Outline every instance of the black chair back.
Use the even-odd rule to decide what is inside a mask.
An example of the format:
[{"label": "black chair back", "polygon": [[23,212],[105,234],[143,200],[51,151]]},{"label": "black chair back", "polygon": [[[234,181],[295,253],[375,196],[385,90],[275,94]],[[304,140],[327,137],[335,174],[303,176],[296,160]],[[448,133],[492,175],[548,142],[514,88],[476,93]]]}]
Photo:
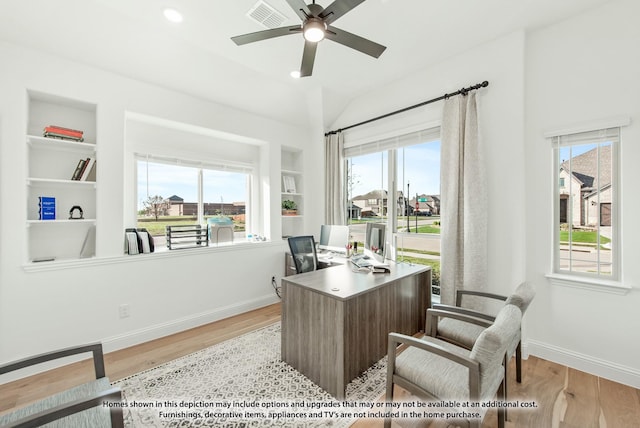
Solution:
[{"label": "black chair back", "polygon": [[303,236],[289,237],[288,242],[295,265],[296,269],[296,273],[301,273],[313,271],[318,268],[318,261],[315,246],[315,242],[314,238],[311,234],[310,236]]}]

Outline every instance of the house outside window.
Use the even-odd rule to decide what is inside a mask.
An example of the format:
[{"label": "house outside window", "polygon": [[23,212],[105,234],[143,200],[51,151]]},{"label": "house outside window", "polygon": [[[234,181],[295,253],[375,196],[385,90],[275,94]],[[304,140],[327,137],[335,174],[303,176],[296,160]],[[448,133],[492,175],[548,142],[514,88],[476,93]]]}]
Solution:
[{"label": "house outside window", "polygon": [[618,186],[618,163],[619,127],[553,137],[555,166],[554,171],[555,176],[554,182],[558,184],[554,193],[555,218],[554,231],[554,273],[615,280],[619,279],[619,238],[620,234],[618,216],[619,205]]}]

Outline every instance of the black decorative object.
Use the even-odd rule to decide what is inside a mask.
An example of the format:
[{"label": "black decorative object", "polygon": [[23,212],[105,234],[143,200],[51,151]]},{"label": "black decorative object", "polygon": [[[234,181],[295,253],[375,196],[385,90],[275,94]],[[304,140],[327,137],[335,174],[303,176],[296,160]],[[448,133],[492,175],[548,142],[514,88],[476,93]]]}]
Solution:
[{"label": "black decorative object", "polygon": [[[79,219],[84,219],[83,215],[83,211],[81,207],[77,205],[75,205],[70,209],[69,214],[69,218],[70,220]],[[77,210],[79,216],[77,216],[76,218],[75,213]]]}]

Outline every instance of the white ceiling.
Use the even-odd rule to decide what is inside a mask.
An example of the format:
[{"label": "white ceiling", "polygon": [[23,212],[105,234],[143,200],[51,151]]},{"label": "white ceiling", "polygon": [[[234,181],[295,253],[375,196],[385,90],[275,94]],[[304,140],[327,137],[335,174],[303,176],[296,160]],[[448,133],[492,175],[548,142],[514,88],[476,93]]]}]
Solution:
[{"label": "white ceiling", "polygon": [[[237,47],[229,37],[265,29],[245,16],[258,0],[0,0],[0,39],[55,54],[244,110],[287,122],[305,125],[310,122],[306,94],[322,95],[325,127],[330,125],[351,99],[371,89],[516,30],[545,26],[612,0],[367,0],[335,22],[335,26],[387,46],[386,50],[378,60],[328,40],[320,42],[312,77],[293,80],[288,73],[299,68],[304,43],[301,35],[290,35]],[[265,0],[288,18],[282,26],[301,23],[285,0]],[[184,21],[178,25],[165,20],[162,12],[165,7],[172,7],[183,13]],[[325,8],[333,0],[317,0]]]}]

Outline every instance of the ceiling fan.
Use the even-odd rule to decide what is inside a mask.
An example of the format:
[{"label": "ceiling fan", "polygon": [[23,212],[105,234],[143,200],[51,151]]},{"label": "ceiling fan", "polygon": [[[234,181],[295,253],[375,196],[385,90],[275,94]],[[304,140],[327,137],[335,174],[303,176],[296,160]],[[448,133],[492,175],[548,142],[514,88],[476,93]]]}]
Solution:
[{"label": "ceiling fan", "polygon": [[317,48],[317,43],[325,38],[377,58],[382,54],[386,47],[356,35],[332,26],[332,23],[366,0],[336,0],[325,8],[316,4],[314,0],[312,4],[305,4],[303,0],[286,0],[289,5],[302,20],[303,24],[277,28],[236,36],[231,38],[238,46],[267,39],[293,34],[302,33],[305,41],[300,72],[300,77],[311,76]]}]

